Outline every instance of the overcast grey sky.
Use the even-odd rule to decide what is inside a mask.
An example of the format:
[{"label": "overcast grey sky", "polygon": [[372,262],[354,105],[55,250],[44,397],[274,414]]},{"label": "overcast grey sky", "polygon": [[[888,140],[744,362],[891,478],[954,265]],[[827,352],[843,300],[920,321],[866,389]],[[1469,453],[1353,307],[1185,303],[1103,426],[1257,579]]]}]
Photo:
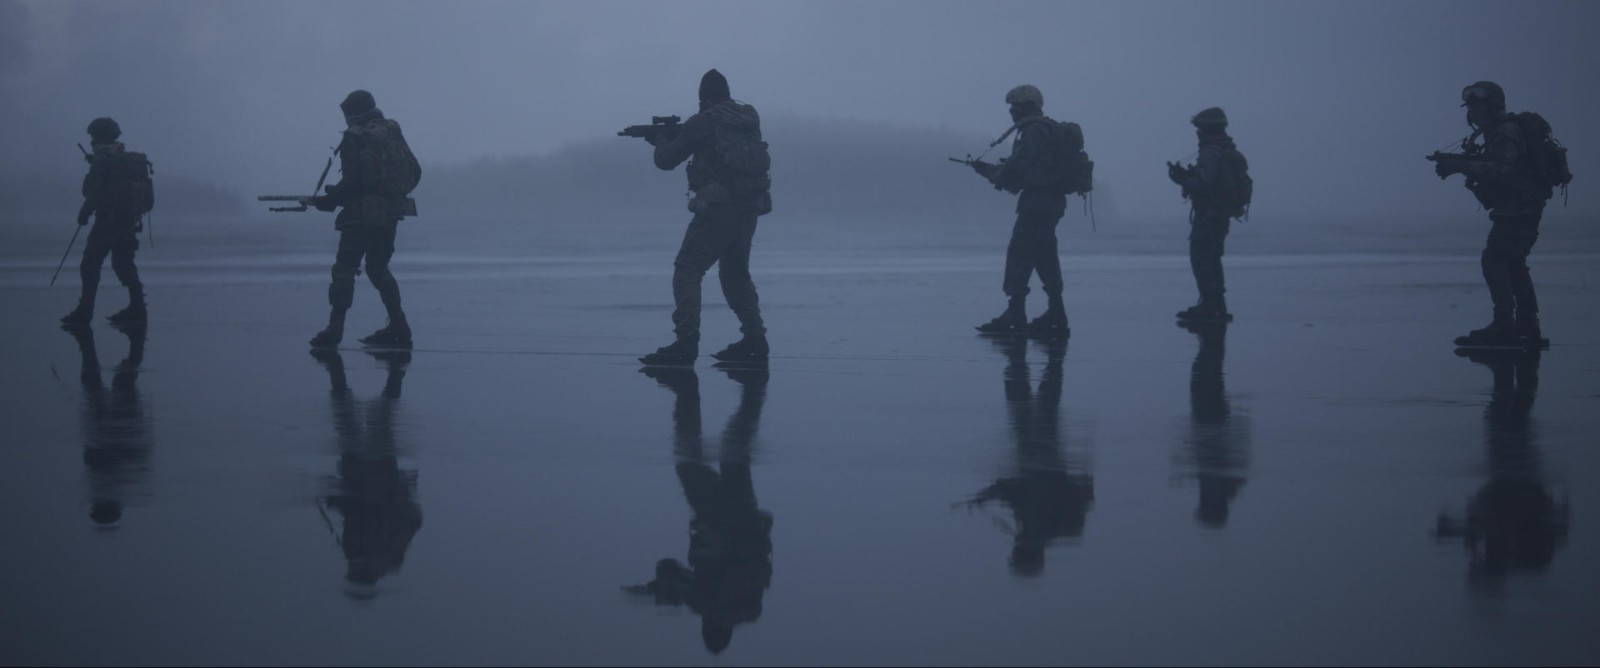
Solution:
[{"label": "overcast grey sky", "polygon": [[[150,2],[128,3],[0,0],[0,102],[8,167],[22,160],[71,163],[88,119],[109,114],[123,123],[127,142],[149,152],[167,173],[211,180],[245,194],[303,189],[342,129],[337,104],[351,88],[370,89],[388,114],[400,121],[425,164],[544,152],[571,141],[607,136],[652,114],[692,113],[698,78],[710,66],[727,74],[735,97],[756,105],[767,116],[847,118],[960,129],[996,136],[1009,123],[1001,96],[1013,85],[1032,82],[1043,90],[1048,115],[1081,123],[1101,181],[1113,184],[1124,213],[1170,212],[1173,196],[1161,162],[1193,152],[1189,115],[1206,106],[1223,105],[1258,180],[1259,206],[1312,215],[1471,208],[1459,185],[1442,188],[1421,156],[1467,134],[1458,96],[1465,83],[1488,78],[1506,86],[1511,107],[1543,112],[1571,150],[1580,193],[1600,172],[1600,131],[1595,130],[1600,2],[1095,2]],[[1573,206],[1594,212],[1600,197],[1579,196]],[[982,148],[952,145],[951,155]]]}]

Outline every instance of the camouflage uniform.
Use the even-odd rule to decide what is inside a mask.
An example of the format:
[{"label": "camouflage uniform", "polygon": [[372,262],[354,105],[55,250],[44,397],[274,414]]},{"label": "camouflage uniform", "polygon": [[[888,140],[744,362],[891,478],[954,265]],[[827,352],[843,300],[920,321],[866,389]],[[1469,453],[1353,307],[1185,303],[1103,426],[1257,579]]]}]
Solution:
[{"label": "camouflage uniform", "polygon": [[[997,188],[1019,194],[1016,209],[1017,217],[1008,246],[1002,289],[1011,299],[1021,299],[1029,293],[1029,279],[1037,270],[1045,294],[1058,300],[1064,291],[1055,229],[1066,210],[1066,194],[1062,189],[1039,185],[1041,172],[1050,168],[1052,132],[1058,131],[1059,124],[1045,116],[1039,115],[1020,120],[1010,157],[1000,164],[987,170],[986,176]],[[1075,140],[1081,150],[1081,135]]]},{"label": "camouflage uniform", "polygon": [[92,214],[94,222],[85,245],[80,265],[81,291],[78,309],[62,321],[72,324],[86,323],[93,310],[104,261],[109,254],[114,273],[128,291],[130,304],[126,311],[113,316],[114,320],[136,312],[138,321],[143,319],[144,305],[144,289],[133,259],[140,244],[136,234],[141,230],[142,212],[124,210],[127,203],[118,197],[119,189],[118,179],[125,177],[119,171],[125,150],[123,143],[108,140],[95,142],[89,171],[82,183],[83,202],[78,215],[78,225],[85,225]]},{"label": "camouflage uniform", "polygon": [[674,262],[673,289],[675,308],[672,315],[677,340],[698,343],[700,336],[702,278],[713,264],[719,264],[719,278],[726,301],[741,323],[741,332],[747,337],[762,337],[765,332],[756,288],[749,272],[749,259],[758,216],[770,207],[770,197],[764,188],[755,191],[733,187],[718,176],[719,158],[714,150],[718,131],[751,135],[760,140],[760,118],[754,107],[727,99],[704,105],[703,110],[686,120],[678,137],[655,146],[654,165],[663,170],[671,170],[688,159],[688,187],[694,194],[689,207],[694,214]]},{"label": "camouflage uniform", "polygon": [[1202,303],[1215,304],[1220,312],[1226,313],[1224,297],[1225,283],[1222,259],[1231,223],[1228,213],[1220,210],[1210,202],[1207,193],[1214,193],[1228,152],[1237,149],[1233,139],[1222,129],[1200,133],[1198,157],[1188,177],[1180,184],[1191,200],[1189,247],[1192,270]]},{"label": "camouflage uniform", "polygon": [[372,147],[395,138],[405,142],[399,124],[385,117],[365,91],[355,91],[341,104],[348,125],[339,146],[341,181],[326,187],[326,195],[318,198],[317,209],[325,211],[340,210],[334,222],[340,237],[328,293],[331,309],[329,327],[312,339],[312,346],[335,346],[342,338],[345,314],[353,303],[355,279],[361,272],[363,261],[370,282],[378,292],[388,316],[388,326],[361,340],[366,344],[410,345],[411,333],[402,306],[399,286],[389,267],[395,248],[398,223],[403,216],[415,214],[393,198],[382,193],[384,174]]},{"label": "camouflage uniform", "polygon": [[1526,260],[1538,237],[1538,231],[1546,201],[1542,194],[1528,187],[1526,169],[1519,163],[1528,150],[1518,123],[1511,116],[1503,116],[1484,130],[1485,148],[1480,159],[1464,162],[1460,168],[1479,190],[1494,193],[1490,210],[1491,227],[1481,259],[1482,272],[1491,296],[1495,321],[1538,326],[1538,302]]}]

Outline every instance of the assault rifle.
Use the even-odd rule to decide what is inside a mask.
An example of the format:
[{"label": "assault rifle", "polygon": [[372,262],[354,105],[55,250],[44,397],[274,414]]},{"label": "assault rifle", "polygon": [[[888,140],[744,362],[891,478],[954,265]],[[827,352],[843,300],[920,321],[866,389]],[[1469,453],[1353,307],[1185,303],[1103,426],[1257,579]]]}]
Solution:
[{"label": "assault rifle", "polygon": [[629,126],[618,132],[618,136],[642,138],[652,142],[658,139],[672,140],[682,131],[681,118],[675,115],[669,116],[652,116],[650,125],[637,125]]},{"label": "assault rifle", "polygon": [[323,185],[332,165],[333,159],[340,151],[336,148],[325,164],[316,185],[309,196],[284,196],[270,195],[258,196],[258,201],[271,202],[297,202],[299,206],[269,207],[269,212],[306,212],[309,207],[314,205],[318,194],[322,191]]},{"label": "assault rifle", "polygon": [[1437,163],[1452,162],[1459,162],[1479,160],[1485,160],[1486,158],[1480,155],[1465,153],[1453,153],[1441,151],[1437,151],[1425,157],[1426,160]]}]

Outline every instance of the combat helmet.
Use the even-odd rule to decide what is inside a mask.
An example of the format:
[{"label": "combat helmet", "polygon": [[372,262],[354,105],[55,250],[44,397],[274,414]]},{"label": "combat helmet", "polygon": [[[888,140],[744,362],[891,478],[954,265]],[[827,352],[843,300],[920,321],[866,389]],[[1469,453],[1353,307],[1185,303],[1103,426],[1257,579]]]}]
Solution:
[{"label": "combat helmet", "polygon": [[1219,107],[1212,107],[1201,111],[1191,118],[1191,124],[1198,128],[1202,128],[1223,129],[1227,127],[1228,121],[1224,110]]},{"label": "combat helmet", "polygon": [[1485,99],[1494,111],[1502,112],[1506,109],[1505,95],[1502,87],[1491,81],[1478,81],[1462,89],[1462,106],[1466,106],[1473,99]]},{"label": "combat helmet", "polygon": [[87,132],[94,143],[107,143],[115,141],[121,134],[120,127],[114,119],[107,117],[100,117],[91,121],[87,127]]},{"label": "combat helmet", "polygon": [[1005,97],[1005,102],[1011,105],[1030,104],[1042,110],[1043,104],[1042,92],[1036,87],[1032,85],[1024,84],[1015,87],[1008,92]]}]

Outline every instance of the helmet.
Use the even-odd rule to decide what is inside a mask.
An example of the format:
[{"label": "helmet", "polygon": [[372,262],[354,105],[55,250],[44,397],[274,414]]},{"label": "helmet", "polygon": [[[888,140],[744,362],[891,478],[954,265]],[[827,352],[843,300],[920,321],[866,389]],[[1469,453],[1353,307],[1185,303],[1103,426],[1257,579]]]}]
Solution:
[{"label": "helmet", "polygon": [[1493,109],[1504,111],[1505,105],[1505,95],[1503,89],[1496,83],[1489,81],[1480,81],[1465,87],[1462,91],[1462,106],[1466,106],[1472,99],[1482,99],[1487,101]]},{"label": "helmet", "polygon": [[1201,111],[1191,118],[1191,123],[1197,127],[1203,127],[1226,128],[1228,124],[1228,120],[1223,110],[1219,107],[1212,107]]},{"label": "helmet", "polygon": [[114,141],[120,136],[121,132],[119,125],[112,119],[108,117],[101,117],[95,119],[88,124],[87,131],[93,141],[102,143]]},{"label": "helmet", "polygon": [[1031,104],[1042,109],[1043,103],[1042,94],[1038,88],[1032,85],[1023,84],[1012,89],[1005,95],[1005,101],[1009,104],[1013,105],[1024,104]]}]

